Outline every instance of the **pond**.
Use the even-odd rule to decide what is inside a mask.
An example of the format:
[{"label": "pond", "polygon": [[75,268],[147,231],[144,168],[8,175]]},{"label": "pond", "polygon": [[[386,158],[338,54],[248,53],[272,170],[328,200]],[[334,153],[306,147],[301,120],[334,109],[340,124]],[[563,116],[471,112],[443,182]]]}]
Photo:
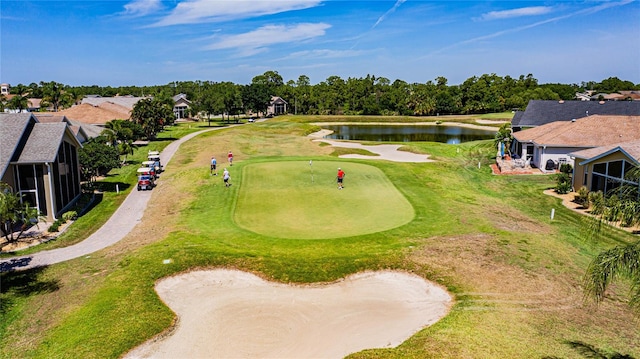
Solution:
[{"label": "pond", "polygon": [[328,139],[391,142],[419,142],[423,141],[436,142],[451,144],[480,140],[493,139],[497,130],[486,129],[488,130],[464,127],[444,125],[351,125],[322,125],[324,129],[332,130],[333,133],[324,137]]}]

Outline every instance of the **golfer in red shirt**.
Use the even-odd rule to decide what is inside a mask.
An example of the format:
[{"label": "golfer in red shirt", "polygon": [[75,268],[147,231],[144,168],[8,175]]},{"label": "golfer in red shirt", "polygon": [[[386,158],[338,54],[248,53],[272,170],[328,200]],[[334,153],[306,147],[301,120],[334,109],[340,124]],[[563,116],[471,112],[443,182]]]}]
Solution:
[{"label": "golfer in red shirt", "polygon": [[343,187],[343,180],[345,176],[345,172],[339,168],[338,167],[337,178],[338,189],[342,189]]}]

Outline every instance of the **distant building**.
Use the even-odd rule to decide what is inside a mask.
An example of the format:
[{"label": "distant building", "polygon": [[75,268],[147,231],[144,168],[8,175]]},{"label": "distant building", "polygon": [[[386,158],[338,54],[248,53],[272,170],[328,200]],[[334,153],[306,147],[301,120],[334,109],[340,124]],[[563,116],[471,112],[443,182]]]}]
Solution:
[{"label": "distant building", "polygon": [[285,100],[278,96],[272,96],[271,101],[267,109],[267,115],[279,115],[287,113],[287,107],[288,103]]},{"label": "distant building", "polygon": [[191,105],[191,101],[188,100],[186,94],[181,93],[173,97],[175,104],[173,109],[174,115],[175,113],[176,120],[184,119],[189,117],[189,106]]}]

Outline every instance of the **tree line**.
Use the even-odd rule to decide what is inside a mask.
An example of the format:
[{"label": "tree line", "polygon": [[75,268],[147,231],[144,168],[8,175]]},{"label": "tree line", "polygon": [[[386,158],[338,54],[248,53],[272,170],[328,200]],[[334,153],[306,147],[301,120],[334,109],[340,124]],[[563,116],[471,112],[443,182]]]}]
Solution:
[{"label": "tree line", "polygon": [[55,111],[72,106],[86,96],[95,95],[105,97],[130,95],[140,97],[150,96],[168,98],[183,92],[192,103],[191,115],[198,113],[209,119],[216,114],[230,116],[249,113],[265,113],[272,96],[279,96],[288,102],[288,113],[314,115],[394,115],[423,116],[453,114],[477,114],[508,111],[516,109],[524,110],[529,100],[573,100],[576,93],[588,90],[604,93],[611,93],[623,90],[640,90],[640,85],[614,77],[597,82],[583,82],[579,84],[567,84],[555,83],[541,84],[530,74],[515,78],[490,74],[470,77],[459,85],[450,85],[444,76],[425,83],[410,83],[398,79],[392,82],[388,78],[369,75],[365,77],[344,79],[338,76],[331,76],[317,84],[311,84],[308,76],[300,75],[298,79],[285,82],[277,71],[268,71],[253,78],[250,84],[244,85],[227,82],[201,81],[178,81],[163,85],[110,87],[92,86],[70,86],[52,82],[44,82],[12,86],[11,91],[15,96],[4,105],[10,108],[27,109],[29,98],[43,98],[42,108],[53,107]]}]

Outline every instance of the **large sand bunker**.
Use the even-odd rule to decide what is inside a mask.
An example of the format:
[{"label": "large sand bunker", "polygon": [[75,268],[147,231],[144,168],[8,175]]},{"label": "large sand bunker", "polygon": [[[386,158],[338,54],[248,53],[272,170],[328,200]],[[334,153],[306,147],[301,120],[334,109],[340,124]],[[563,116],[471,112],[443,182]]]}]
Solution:
[{"label": "large sand bunker", "polygon": [[337,358],[369,348],[395,347],[423,328],[437,321],[447,313],[452,301],[451,296],[442,288],[410,273],[390,271],[358,273],[334,283],[300,286],[294,286],[267,281],[249,273],[233,270],[218,269],[207,271],[196,271],[160,280],[155,289],[168,306],[177,313],[179,320],[174,332],[146,343],[129,353],[126,358]]}]

